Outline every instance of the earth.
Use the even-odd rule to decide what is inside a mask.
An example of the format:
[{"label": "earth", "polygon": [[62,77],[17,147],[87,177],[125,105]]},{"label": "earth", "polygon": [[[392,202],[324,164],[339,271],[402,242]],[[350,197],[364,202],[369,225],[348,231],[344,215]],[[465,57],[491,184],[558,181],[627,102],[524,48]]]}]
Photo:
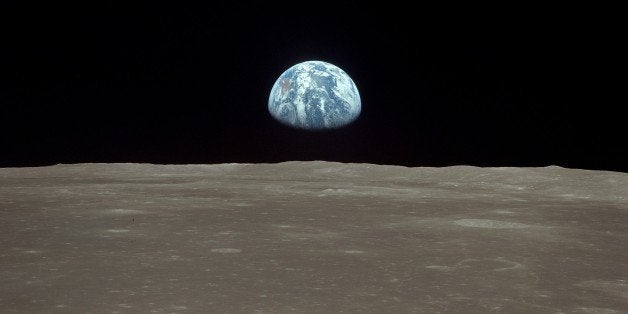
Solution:
[{"label": "earth", "polygon": [[269,111],[273,118],[285,125],[299,129],[314,130],[336,129],[348,125],[358,117],[361,111],[361,100],[357,87],[349,76],[340,68],[332,64],[321,61],[307,61],[295,65],[284,72],[277,80],[272,88],[269,99],[268,106]]}]

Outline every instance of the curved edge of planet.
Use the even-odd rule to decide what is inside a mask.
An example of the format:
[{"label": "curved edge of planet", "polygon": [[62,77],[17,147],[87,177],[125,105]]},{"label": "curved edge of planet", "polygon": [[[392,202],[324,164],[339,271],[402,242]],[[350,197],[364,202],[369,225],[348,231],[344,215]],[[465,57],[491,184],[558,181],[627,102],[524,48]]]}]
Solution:
[{"label": "curved edge of planet", "polygon": [[298,129],[312,131],[333,130],[349,125],[357,119],[361,112],[361,100],[359,92],[354,82],[346,72],[331,63],[313,60],[299,63],[284,71],[275,82],[270,93],[268,103],[268,110],[273,118],[284,125]]}]

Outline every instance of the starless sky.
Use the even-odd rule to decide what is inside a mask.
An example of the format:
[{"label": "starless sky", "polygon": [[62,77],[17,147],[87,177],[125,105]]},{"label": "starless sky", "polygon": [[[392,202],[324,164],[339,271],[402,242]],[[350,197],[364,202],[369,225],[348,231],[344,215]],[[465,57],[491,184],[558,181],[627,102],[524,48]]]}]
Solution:
[{"label": "starless sky", "polygon": [[[557,11],[488,8],[483,14],[462,10],[402,7],[389,4],[327,2],[303,11],[305,3],[257,4],[209,1],[192,5],[175,2],[60,4],[56,3],[28,4],[21,1],[4,1],[0,6],[1,47],[0,56],[0,166],[21,166],[84,162],[209,163],[238,162],[276,162],[292,160],[321,160],[421,166],[473,165],[480,166],[551,166],[628,171],[625,117],[619,109],[627,103],[626,33],[611,17],[595,16],[585,10],[576,14]],[[362,96],[362,114],[352,125],[336,131],[312,133],[290,129],[273,120],[267,110],[268,95],[276,78],[291,65],[308,60],[323,60],[339,66],[352,77]]]}]

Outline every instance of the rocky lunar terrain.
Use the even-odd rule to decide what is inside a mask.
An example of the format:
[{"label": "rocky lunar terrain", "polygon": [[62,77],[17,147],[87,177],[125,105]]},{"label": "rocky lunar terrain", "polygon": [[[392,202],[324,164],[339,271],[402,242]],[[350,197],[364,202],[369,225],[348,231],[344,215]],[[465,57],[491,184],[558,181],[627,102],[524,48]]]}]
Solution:
[{"label": "rocky lunar terrain", "polygon": [[221,313],[408,313],[437,312],[484,313],[626,313],[628,309],[628,174],[560,168],[483,168],[471,167],[421,168],[314,161],[271,164],[172,165],[126,164],[82,164],[45,167],[0,169],[0,312]]}]

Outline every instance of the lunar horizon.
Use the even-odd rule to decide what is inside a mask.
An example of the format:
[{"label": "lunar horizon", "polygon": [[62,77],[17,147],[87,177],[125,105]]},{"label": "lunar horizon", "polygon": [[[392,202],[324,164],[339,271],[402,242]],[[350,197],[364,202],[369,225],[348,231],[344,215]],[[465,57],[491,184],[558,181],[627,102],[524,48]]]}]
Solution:
[{"label": "lunar horizon", "polygon": [[464,166],[436,168],[296,161],[274,164],[166,165],[142,164],[62,164],[48,167],[0,168],[0,271],[0,310],[11,312],[219,312],[223,313],[332,312],[450,312],[619,313],[628,310],[628,252],[624,249],[628,239],[628,174],[556,167],[522,168],[483,168]]}]

